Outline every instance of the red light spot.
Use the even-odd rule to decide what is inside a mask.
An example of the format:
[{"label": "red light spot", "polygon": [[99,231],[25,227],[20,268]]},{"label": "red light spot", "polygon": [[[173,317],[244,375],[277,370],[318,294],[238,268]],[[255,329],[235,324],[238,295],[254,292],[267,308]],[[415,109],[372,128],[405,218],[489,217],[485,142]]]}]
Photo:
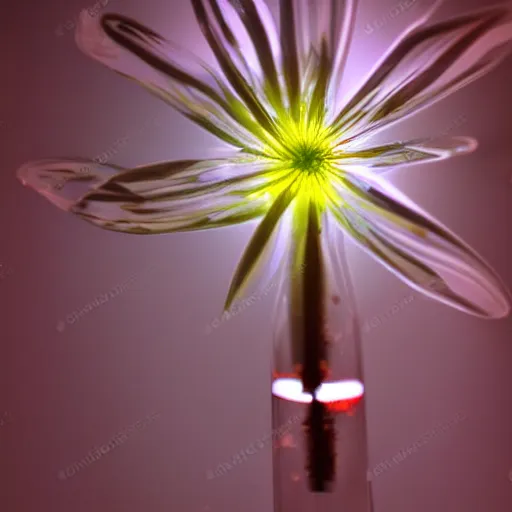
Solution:
[{"label": "red light spot", "polygon": [[333,413],[337,413],[341,412],[350,415],[354,414],[354,409],[361,400],[363,395],[361,395],[356,397],[334,401],[326,404],[328,409]]},{"label": "red light spot", "polygon": [[294,448],[297,446],[294,439],[293,435],[289,434],[285,434],[279,443],[279,446],[283,448]]},{"label": "red light spot", "polygon": [[291,480],[294,482],[299,482],[301,479],[300,475],[296,472],[293,472],[291,475]]}]

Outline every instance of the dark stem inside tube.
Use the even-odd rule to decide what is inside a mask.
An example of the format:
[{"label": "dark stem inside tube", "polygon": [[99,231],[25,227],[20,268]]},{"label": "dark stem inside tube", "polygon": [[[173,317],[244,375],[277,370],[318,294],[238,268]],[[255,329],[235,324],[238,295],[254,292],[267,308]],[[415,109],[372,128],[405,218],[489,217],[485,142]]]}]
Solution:
[{"label": "dark stem inside tube", "polygon": [[335,446],[336,436],[334,419],[328,410],[326,405],[314,399],[310,404],[307,417],[303,424],[304,429],[307,455],[307,464],[306,468],[309,479],[309,487],[312,492],[330,492],[335,478],[335,467],[336,457]]},{"label": "dark stem inside tube", "polygon": [[316,399],[316,393],[327,377],[329,364],[327,348],[327,337],[325,327],[325,291],[325,281],[323,256],[320,241],[320,227],[319,214],[314,204],[310,204],[308,227],[305,244],[305,255],[306,263],[304,271],[303,303],[303,364],[302,381],[304,391],[311,393],[313,399],[308,408],[308,414],[303,424],[305,432],[307,457],[307,470],[310,488],[314,492],[330,492],[335,476],[335,427],[334,420],[326,405]]}]

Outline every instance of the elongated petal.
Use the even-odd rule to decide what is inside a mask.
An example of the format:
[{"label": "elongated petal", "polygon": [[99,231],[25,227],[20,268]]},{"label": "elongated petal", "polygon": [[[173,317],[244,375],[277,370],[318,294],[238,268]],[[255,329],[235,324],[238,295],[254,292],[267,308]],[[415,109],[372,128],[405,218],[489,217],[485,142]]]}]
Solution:
[{"label": "elongated petal", "polygon": [[[328,44],[332,57],[332,61],[327,93],[328,93],[327,100],[329,104],[329,116],[335,113],[340,105],[341,98],[338,93],[340,84],[343,78],[344,69],[351,45],[356,20],[356,16],[359,4],[359,0],[332,0],[329,2],[320,2],[317,4],[322,5],[324,11],[323,15],[328,27]],[[329,117],[328,122],[333,121]]]},{"label": "elongated petal", "polygon": [[269,169],[264,165],[247,158],[216,160],[193,160],[164,162],[128,169],[92,162],[72,160],[46,160],[25,164],[18,172],[19,178],[60,208],[71,212],[100,227],[111,230],[140,234],[148,234],[209,228],[235,224],[262,216],[268,209],[267,201],[263,195],[249,197],[247,192],[263,182],[270,183],[281,178],[283,171],[278,169]]},{"label": "elongated petal", "polygon": [[470,153],[476,149],[477,141],[471,137],[453,136],[446,136],[433,139],[420,139],[390,144],[374,147],[362,145],[361,149],[350,148],[346,151],[345,146],[337,155],[337,164],[347,170],[352,166],[362,166],[377,169],[390,166],[394,167],[449,158],[453,156]]},{"label": "elongated petal", "polygon": [[231,87],[244,103],[255,119],[266,131],[272,135],[276,135],[275,123],[262,100],[258,95],[255,89],[237,66],[226,42],[223,38],[223,30],[215,21],[215,13],[209,13],[206,8],[204,0],[192,0],[192,4],[198,23],[224,74]]},{"label": "elongated petal", "polygon": [[423,211],[390,184],[367,171],[360,170],[345,175],[338,180],[341,206],[332,204],[332,212],[345,229],[356,241],[379,261],[410,285],[428,295],[465,312],[487,318],[500,318],[508,315],[510,308],[510,295],[498,276],[493,270],[478,254],[446,228]]},{"label": "elongated petal", "polygon": [[296,37],[301,58],[305,58],[311,50],[320,53],[322,45],[325,41],[328,52],[329,59],[333,62],[342,60],[347,51],[358,3],[358,0],[292,0],[281,2],[281,18],[287,17],[292,11],[296,27]]},{"label": "elongated petal", "polygon": [[317,65],[313,68],[314,76],[310,77],[311,85],[301,84],[302,101],[309,106],[311,118],[326,113],[327,107],[332,107],[336,103],[337,85],[340,81],[351,41],[357,7],[357,0],[281,0],[280,6],[281,43],[283,55],[283,67],[292,109],[296,107],[294,103],[298,82],[294,77],[299,76],[305,77],[311,54],[317,55]]},{"label": "elongated petal", "polygon": [[45,159],[26,163],[17,170],[17,178],[26,186],[30,187],[43,196],[59,208],[65,211],[70,211],[74,204],[89,191],[99,186],[115,175],[123,171],[123,168],[113,165],[102,165],[100,161],[78,159]]},{"label": "elongated petal", "polygon": [[342,110],[333,124],[333,130],[343,128],[343,137],[347,140],[374,132],[443,98],[484,75],[498,65],[510,52],[512,48],[509,43],[512,38],[511,7],[499,6],[407,32],[384,58],[362,87]]},{"label": "elongated petal", "polygon": [[229,144],[254,151],[260,146],[256,139],[261,133],[261,129],[240,102],[222,86],[222,78],[198,58],[167,40],[157,33],[132,19],[116,14],[108,14],[99,19],[84,12],[81,16],[76,35],[77,45],[86,54],[126,77],[133,79],[155,95],[171,105],[184,115]]},{"label": "elongated petal", "polygon": [[266,215],[258,226],[239,263],[232,280],[225,304],[225,310],[229,309],[234,300],[239,296],[247,282],[253,275],[266,250],[274,232],[278,226],[279,222],[287,210],[294,197],[293,189],[288,187],[281,192],[269,209]]},{"label": "elongated petal", "polygon": [[261,99],[265,99],[279,110],[282,105],[281,89],[279,79],[279,66],[280,52],[279,39],[273,16],[263,0],[210,0],[213,17],[217,23],[224,42],[224,46],[228,51],[234,63],[248,81],[260,94]]},{"label": "elongated petal", "polygon": [[295,17],[296,19],[294,0],[280,0],[280,13],[287,13],[280,16],[280,40],[282,56],[281,61],[281,67],[283,71],[287,94],[287,105],[294,120],[298,121],[300,114],[301,82],[301,74],[300,49],[295,32],[296,28]]}]

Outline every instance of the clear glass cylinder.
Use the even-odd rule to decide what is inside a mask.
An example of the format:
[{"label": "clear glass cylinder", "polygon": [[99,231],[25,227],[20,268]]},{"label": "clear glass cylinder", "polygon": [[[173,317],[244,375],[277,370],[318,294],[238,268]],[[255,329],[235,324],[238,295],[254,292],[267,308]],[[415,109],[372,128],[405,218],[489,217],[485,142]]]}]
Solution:
[{"label": "clear glass cylinder", "polygon": [[324,322],[324,347],[316,352],[321,361],[320,380],[313,386],[308,386],[304,375],[305,357],[311,357],[312,351],[307,348],[307,328],[303,350],[298,349],[292,337],[297,335],[292,329],[291,315],[301,314],[292,303],[294,281],[302,279],[302,275],[291,275],[284,269],[280,280],[274,317],[274,351],[272,375],[272,419],[274,432],[286,432],[276,438],[273,451],[274,495],[274,512],[307,511],[372,512],[371,485],[367,478],[368,462],[360,325],[344,246],[343,233],[326,217],[322,229],[322,262],[324,270],[322,288],[324,299],[321,304]]}]

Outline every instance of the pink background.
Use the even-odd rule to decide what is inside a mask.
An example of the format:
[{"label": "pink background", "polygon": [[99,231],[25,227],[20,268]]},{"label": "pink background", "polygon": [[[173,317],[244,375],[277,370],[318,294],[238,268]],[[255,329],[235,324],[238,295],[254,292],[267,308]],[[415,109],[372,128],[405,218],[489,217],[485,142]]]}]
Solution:
[{"label": "pink background", "polygon": [[[153,511],[198,512],[271,512],[271,452],[268,444],[221,478],[207,479],[209,472],[270,432],[271,294],[206,335],[206,327],[219,316],[231,274],[253,229],[248,225],[212,232],[140,237],[103,231],[62,212],[15,180],[15,169],[27,160],[56,156],[98,156],[110,150],[114,162],[130,166],[158,160],[201,157],[217,147],[217,142],[137,86],[82,55],[67,28],[58,29],[94,2],[56,0],[41,2],[6,2],[0,21],[1,80],[0,85],[0,307],[2,340],[0,351],[0,509],[9,512],[118,512]],[[512,382],[512,318],[494,322],[478,320],[420,297],[355,247],[349,247],[361,318],[380,324],[364,333],[371,470],[462,413],[463,419],[425,443],[402,462],[374,477],[376,512],[512,511],[512,414],[510,409]],[[396,185],[476,248],[512,287],[511,246],[512,196],[511,102],[512,62],[509,58],[497,71],[393,130],[397,138],[439,134],[458,124],[452,133],[477,137],[481,144],[476,153],[437,164],[411,167],[388,174]],[[393,20],[387,15],[398,1],[362,0],[350,69],[354,82],[371,67],[397,34],[428,4],[420,0]],[[111,0],[105,9],[130,15],[200,54],[204,47],[187,0]],[[64,480],[61,471],[84,458],[92,448],[105,445],[120,431],[128,437],[94,462]],[[479,7],[479,1],[447,1],[439,17]],[[90,311],[74,322],[66,318],[89,304]],[[370,33],[364,27],[384,17],[384,25]],[[387,313],[410,295],[406,305],[393,315]],[[109,295],[103,305],[92,301],[101,294]],[[116,140],[127,136],[127,143],[116,148]]]}]

